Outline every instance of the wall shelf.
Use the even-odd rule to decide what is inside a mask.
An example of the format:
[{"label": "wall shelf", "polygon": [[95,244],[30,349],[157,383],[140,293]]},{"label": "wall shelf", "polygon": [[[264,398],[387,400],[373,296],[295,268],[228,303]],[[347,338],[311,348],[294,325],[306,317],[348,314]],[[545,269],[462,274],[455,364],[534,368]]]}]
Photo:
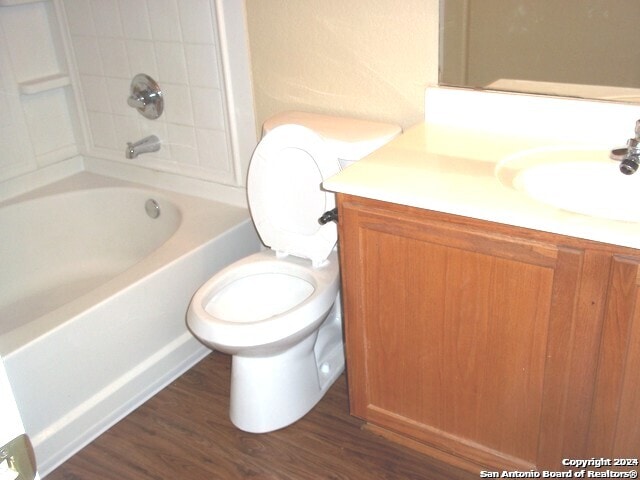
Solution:
[{"label": "wall shelf", "polygon": [[[70,85],[71,81],[69,76],[65,74],[56,74],[19,83],[18,87],[21,94],[26,95],[30,95],[37,94],[42,92],[64,87]],[[0,0],[0,1],[9,1],[7,0]]]}]

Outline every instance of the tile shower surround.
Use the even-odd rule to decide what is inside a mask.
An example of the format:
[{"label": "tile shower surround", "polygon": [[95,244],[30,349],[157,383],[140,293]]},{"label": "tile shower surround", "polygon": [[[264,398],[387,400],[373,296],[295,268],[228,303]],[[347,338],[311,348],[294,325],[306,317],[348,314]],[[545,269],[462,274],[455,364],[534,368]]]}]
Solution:
[{"label": "tile shower surround", "polygon": [[[85,157],[109,161],[103,167],[109,169],[132,166],[230,186],[244,183],[234,156],[246,156],[246,142],[253,142],[253,136],[243,131],[240,146],[234,138],[230,115],[237,119],[238,112],[228,112],[225,86],[221,50],[215,0],[49,0],[0,8],[0,182],[54,167],[59,170],[80,153]],[[157,120],[147,120],[126,104],[131,80],[136,73],[146,73],[159,82],[165,97],[165,113]],[[126,142],[136,141],[150,134],[157,134],[162,139],[162,148],[158,153],[142,155],[132,161],[124,157]],[[0,191],[11,191],[6,181],[0,185]],[[245,95],[243,85],[235,94]]]},{"label": "tile shower surround", "polygon": [[[223,183],[233,183],[233,169],[230,152],[218,42],[213,8],[209,0],[178,1],[174,0],[63,0],[75,64],[78,72],[90,131],[89,152],[122,160],[126,141],[135,141],[149,134],[156,134],[164,141],[159,153],[138,157],[137,161],[144,165],[159,167],[164,170]],[[153,121],[145,119],[125,103],[131,79],[136,73],[147,73],[160,84],[165,100],[165,112],[160,119]]]},{"label": "tile shower surround", "polygon": [[[0,181],[15,177],[27,172],[32,172],[78,154],[78,147],[73,126],[73,93],[68,85],[67,66],[65,56],[59,53],[61,41],[55,23],[51,18],[52,4],[48,2],[4,7],[0,7]],[[56,88],[38,88],[35,93],[23,88],[30,83],[51,77],[53,75],[65,76],[64,85]]]}]

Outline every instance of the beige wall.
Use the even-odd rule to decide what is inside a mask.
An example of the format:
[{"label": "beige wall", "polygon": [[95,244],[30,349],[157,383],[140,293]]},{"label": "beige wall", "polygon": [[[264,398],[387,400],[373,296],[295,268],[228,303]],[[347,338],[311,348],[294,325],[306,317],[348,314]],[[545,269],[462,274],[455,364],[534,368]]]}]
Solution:
[{"label": "beige wall", "polygon": [[261,125],[268,116],[281,111],[293,109],[350,116],[397,123],[406,128],[420,121],[424,115],[424,86],[437,84],[438,54],[438,0],[378,0],[356,1],[334,0],[245,0],[246,4],[257,124]]}]

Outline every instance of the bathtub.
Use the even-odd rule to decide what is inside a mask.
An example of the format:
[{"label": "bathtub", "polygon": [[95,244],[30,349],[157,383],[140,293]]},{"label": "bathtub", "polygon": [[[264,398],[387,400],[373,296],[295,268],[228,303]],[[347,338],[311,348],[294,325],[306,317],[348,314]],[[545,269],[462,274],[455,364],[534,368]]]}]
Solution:
[{"label": "bathtub", "polygon": [[259,249],[259,243],[246,209],[165,191],[161,191],[84,172],[0,204],[0,349],[26,429],[33,443],[40,475],[46,474],[209,353],[186,329],[185,314],[193,292],[220,268]]}]

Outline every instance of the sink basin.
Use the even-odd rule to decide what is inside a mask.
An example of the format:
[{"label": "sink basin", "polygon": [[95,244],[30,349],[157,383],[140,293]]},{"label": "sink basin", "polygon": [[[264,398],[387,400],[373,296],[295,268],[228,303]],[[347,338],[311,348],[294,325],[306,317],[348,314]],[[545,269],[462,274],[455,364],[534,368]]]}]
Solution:
[{"label": "sink basin", "polygon": [[522,192],[538,202],[561,209],[594,217],[631,222],[640,222],[640,210],[637,205],[640,194],[640,173],[628,176],[619,172],[619,162],[609,159],[609,150],[601,149],[546,148],[526,151],[509,157],[500,162],[496,169],[496,176],[504,185]]}]

